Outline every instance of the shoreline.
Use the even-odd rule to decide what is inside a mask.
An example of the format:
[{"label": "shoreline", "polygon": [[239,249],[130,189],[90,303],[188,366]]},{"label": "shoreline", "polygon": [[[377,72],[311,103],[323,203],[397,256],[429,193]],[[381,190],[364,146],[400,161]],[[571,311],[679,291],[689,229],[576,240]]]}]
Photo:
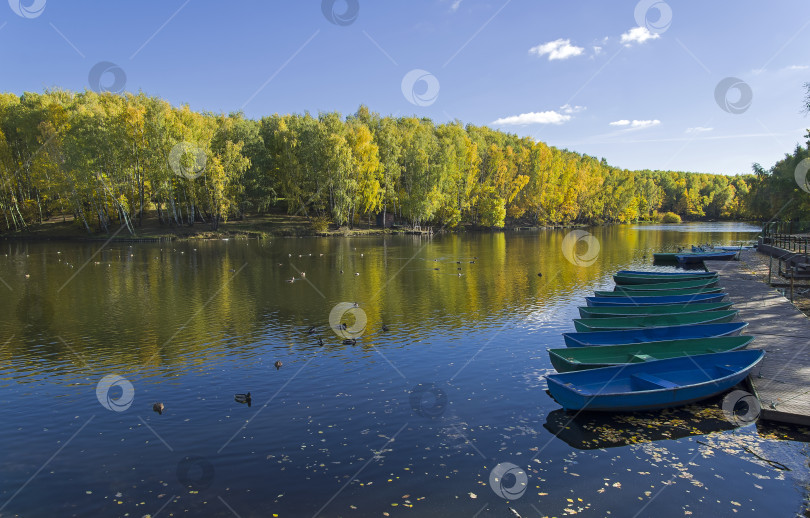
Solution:
[{"label": "shoreline", "polygon": [[[193,226],[163,226],[152,216],[145,218],[143,226],[135,227],[136,234],[129,234],[123,227],[111,232],[89,234],[69,220],[56,222],[52,221],[32,226],[28,231],[0,233],[0,240],[13,241],[59,241],[92,242],[101,241],[122,242],[152,242],[231,238],[238,239],[265,239],[287,237],[357,237],[395,235],[429,235],[452,233],[516,232],[595,227],[628,224],[668,224],[652,221],[624,223],[537,225],[513,224],[502,227],[483,227],[470,224],[460,225],[452,229],[428,227],[423,228],[402,226],[383,228],[363,223],[351,228],[345,227],[335,228],[332,224],[327,231],[319,231],[312,227],[312,221],[304,217],[272,214],[221,223],[219,229],[212,231],[207,223],[198,223]],[[710,223],[714,221],[683,222],[671,225],[686,223]]]}]

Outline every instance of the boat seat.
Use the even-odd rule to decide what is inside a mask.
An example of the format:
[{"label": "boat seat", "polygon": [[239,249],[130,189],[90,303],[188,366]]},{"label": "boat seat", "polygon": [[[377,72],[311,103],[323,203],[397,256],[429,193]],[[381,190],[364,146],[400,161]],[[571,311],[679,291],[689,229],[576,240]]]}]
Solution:
[{"label": "boat seat", "polygon": [[656,359],[649,355],[643,354],[633,354],[630,358],[630,362],[644,362],[653,360]]},{"label": "boat seat", "polygon": [[638,386],[640,390],[654,390],[664,388],[680,388],[679,384],[666,380],[660,378],[650,374],[644,373],[630,375],[630,377],[634,384]]},{"label": "boat seat", "polygon": [[726,375],[736,374],[739,370],[731,367],[725,365],[715,364],[715,368],[722,373]]}]

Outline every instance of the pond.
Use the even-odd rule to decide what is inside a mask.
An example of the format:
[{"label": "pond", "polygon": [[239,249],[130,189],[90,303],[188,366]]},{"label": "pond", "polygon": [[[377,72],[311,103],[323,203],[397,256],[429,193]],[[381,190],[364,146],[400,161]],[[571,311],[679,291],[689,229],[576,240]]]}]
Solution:
[{"label": "pond", "polygon": [[0,479],[0,516],[481,516],[706,516],[790,516],[802,511],[808,477],[803,431],[756,425],[738,426],[723,417],[721,397],[679,410],[617,415],[567,415],[545,392],[544,374],[553,371],[545,349],[564,346],[560,334],[569,330],[585,295],[612,286],[611,274],[618,269],[651,268],[652,252],[698,243],[736,243],[753,239],[760,228],[739,222],[667,226],[645,225],[539,231],[356,238],[293,238],[124,244],[4,241],[0,253],[0,368],[2,472]]}]

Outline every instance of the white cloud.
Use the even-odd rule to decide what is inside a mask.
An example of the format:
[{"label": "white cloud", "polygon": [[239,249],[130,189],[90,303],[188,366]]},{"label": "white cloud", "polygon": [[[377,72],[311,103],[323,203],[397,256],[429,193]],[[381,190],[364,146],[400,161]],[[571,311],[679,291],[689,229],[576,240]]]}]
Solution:
[{"label": "white cloud", "polygon": [[688,133],[703,133],[713,131],[714,128],[709,127],[705,127],[697,126],[699,127],[695,127],[687,128],[685,132]]},{"label": "white cloud", "polygon": [[572,106],[570,104],[566,104],[562,106],[561,105],[560,110],[561,112],[567,114],[572,114],[581,112],[587,109],[583,106],[576,105]]},{"label": "white cloud", "polygon": [[597,55],[601,53],[602,49],[602,47],[600,46],[595,46],[591,47],[593,48],[594,55]]},{"label": "white cloud", "polygon": [[807,65],[792,65],[785,68],[788,70],[805,70],[809,68]]},{"label": "white cloud", "polygon": [[549,61],[559,59],[561,60],[580,55],[584,52],[584,48],[571,45],[570,39],[559,39],[530,48],[529,52],[531,54],[536,54],[540,56],[548,55]]},{"label": "white cloud", "polygon": [[496,119],[492,124],[495,125],[519,125],[542,124],[561,124],[571,119],[570,115],[564,114],[551,110],[551,111],[523,113],[523,114]]},{"label": "white cloud", "polygon": [[621,35],[621,43],[626,46],[630,46],[634,43],[638,43],[641,44],[649,40],[661,38],[659,33],[652,33],[645,27],[636,27],[629,30],[628,32]]},{"label": "white cloud", "polygon": [[628,127],[635,129],[639,129],[654,126],[660,124],[660,120],[632,120],[632,121],[624,119],[608,123],[612,126]]},{"label": "white cloud", "polygon": [[454,0],[451,6],[451,10],[454,11],[456,11],[459,7],[463,0]]}]

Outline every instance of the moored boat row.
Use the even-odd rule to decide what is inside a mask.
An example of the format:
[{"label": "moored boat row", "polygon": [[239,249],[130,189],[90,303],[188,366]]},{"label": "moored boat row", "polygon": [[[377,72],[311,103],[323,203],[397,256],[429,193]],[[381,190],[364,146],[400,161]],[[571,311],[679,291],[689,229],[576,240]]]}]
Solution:
[{"label": "moored boat row", "polygon": [[683,272],[619,271],[614,276],[617,285],[613,292],[597,292],[595,297],[586,297],[587,305],[579,308],[581,318],[573,320],[577,332],[563,334],[567,348],[549,349],[550,359],[558,373],[546,375],[550,395],[567,410],[631,411],[671,407],[698,401],[721,393],[742,381],[764,356],[764,351],[744,349],[754,340],[751,336],[739,336],[748,323],[731,321],[738,315],[730,302],[721,302],[725,295],[717,285],[717,272]]},{"label": "moored boat row", "polygon": [[705,261],[727,260],[738,259],[740,251],[752,248],[749,246],[718,246],[706,245],[696,246],[692,245],[690,250],[679,249],[679,252],[659,252],[653,254],[654,263],[661,264],[675,264],[686,265],[699,264]]}]

